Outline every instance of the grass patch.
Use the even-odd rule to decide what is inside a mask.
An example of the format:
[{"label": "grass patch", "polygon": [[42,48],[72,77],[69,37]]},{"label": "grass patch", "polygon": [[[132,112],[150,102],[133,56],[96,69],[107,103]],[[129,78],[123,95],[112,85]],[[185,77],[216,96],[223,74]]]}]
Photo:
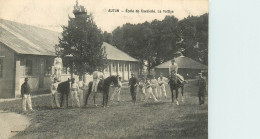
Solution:
[{"label": "grass patch", "polygon": [[[113,102],[109,101],[109,107],[105,109],[100,106],[96,107],[93,105],[92,96],[89,97],[89,107],[75,108],[70,107],[67,109],[51,109],[50,96],[46,96],[34,98],[32,100],[33,107],[36,111],[33,112],[23,113],[21,107],[22,101],[18,100],[0,103],[0,110],[9,111],[23,114],[30,118],[32,124],[23,132],[18,133],[14,138],[136,138],[196,138],[201,139],[208,138],[208,111],[207,100],[205,105],[199,106],[197,94],[198,88],[194,83],[188,83],[185,88],[184,92],[185,98],[184,102],[177,106],[171,103],[169,87],[167,85],[167,99],[160,100],[159,102],[154,102],[151,100],[148,102],[141,102],[138,97],[136,106],[132,104],[129,89],[125,88],[122,88],[121,97],[122,102]],[[96,103],[101,104],[103,95],[99,94]],[[181,97],[181,92],[178,96]]]}]

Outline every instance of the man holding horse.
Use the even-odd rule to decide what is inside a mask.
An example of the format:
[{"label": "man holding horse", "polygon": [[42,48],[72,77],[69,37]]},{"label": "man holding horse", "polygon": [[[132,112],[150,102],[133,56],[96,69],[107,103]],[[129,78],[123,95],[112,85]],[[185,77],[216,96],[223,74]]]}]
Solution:
[{"label": "man holding horse", "polygon": [[132,101],[135,105],[136,101],[136,88],[138,84],[137,78],[134,76],[134,73],[131,73],[131,78],[129,80],[130,91],[132,99]]},{"label": "man holding horse", "polygon": [[[97,94],[98,89],[98,85],[101,79],[102,81],[103,79],[103,73],[97,70],[99,69],[97,67],[96,71],[93,72],[93,81],[92,90],[91,91],[95,94],[93,96],[95,101],[95,98]],[[98,105],[96,104],[95,104],[96,106]]]}]

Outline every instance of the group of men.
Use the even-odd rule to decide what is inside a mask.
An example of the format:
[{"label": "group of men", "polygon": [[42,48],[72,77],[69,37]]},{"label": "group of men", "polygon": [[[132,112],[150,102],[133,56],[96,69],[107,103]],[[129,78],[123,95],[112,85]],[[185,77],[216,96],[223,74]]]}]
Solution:
[{"label": "group of men", "polygon": [[[167,96],[165,86],[167,83],[167,78],[163,77],[162,72],[157,80],[155,76],[151,79],[142,78],[139,82],[132,72],[131,77],[129,80],[130,93],[132,98],[132,101],[135,105],[136,101],[136,96],[138,91],[143,97],[143,101],[147,101],[148,98],[152,98],[156,102],[162,97],[166,98]],[[72,78],[70,82],[69,78],[68,81],[59,84],[64,84],[64,87],[58,87],[59,82],[57,78],[55,78],[51,86],[51,99],[52,107],[62,107],[64,96],[66,101],[66,106],[68,106],[68,100],[69,94],[71,94],[72,106],[75,105],[80,108],[80,103],[78,95],[79,91],[81,90],[79,86],[75,81],[75,78]],[[33,111],[32,107],[31,98],[31,91],[30,86],[28,82],[29,78],[25,78],[25,82],[21,85],[21,94],[23,101],[22,105],[23,111],[26,111],[26,103],[29,107],[29,110]],[[199,101],[199,105],[204,104],[204,100],[206,89],[206,80],[203,74],[200,72],[200,77],[198,81],[199,89],[198,93]],[[177,80],[184,81],[183,77],[178,74],[178,66],[173,58],[171,65],[169,67],[169,74],[172,79],[177,82]],[[96,92],[93,94],[96,95],[98,85],[99,81],[103,79],[103,73],[96,71],[93,74],[93,81],[92,92]],[[111,99],[112,101],[116,95],[119,102],[120,100],[120,94],[122,85],[121,81],[121,77],[118,77],[118,86],[116,86],[112,94]],[[60,98],[59,102],[58,96],[58,92],[62,92]]]},{"label": "group of men", "polygon": [[156,103],[162,96],[165,98],[167,97],[165,88],[165,84],[167,84],[167,80],[164,76],[163,78],[163,74],[161,74],[157,81],[154,75],[153,79],[142,78],[139,82],[135,76],[134,78],[134,74],[131,74],[131,77],[129,81],[130,91],[132,98],[133,103],[135,104],[136,100],[136,93],[140,94],[145,102],[146,100],[147,102],[148,98],[152,98]]}]

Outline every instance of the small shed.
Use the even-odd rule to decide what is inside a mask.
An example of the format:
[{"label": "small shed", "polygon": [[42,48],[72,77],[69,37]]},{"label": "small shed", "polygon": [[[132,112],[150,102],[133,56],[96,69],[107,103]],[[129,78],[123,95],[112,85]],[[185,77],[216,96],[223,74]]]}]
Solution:
[{"label": "small shed", "polygon": [[[182,75],[185,79],[194,78],[199,72],[203,71],[207,72],[208,67],[205,65],[190,58],[184,56],[180,56],[176,58],[175,57],[175,62],[177,63],[179,68],[178,69],[178,73]],[[169,65],[171,64],[171,60],[168,61],[163,63],[155,67],[154,66],[154,70],[157,77],[158,75],[159,77],[160,73],[164,73],[162,74],[166,77],[170,76],[169,75]]]}]

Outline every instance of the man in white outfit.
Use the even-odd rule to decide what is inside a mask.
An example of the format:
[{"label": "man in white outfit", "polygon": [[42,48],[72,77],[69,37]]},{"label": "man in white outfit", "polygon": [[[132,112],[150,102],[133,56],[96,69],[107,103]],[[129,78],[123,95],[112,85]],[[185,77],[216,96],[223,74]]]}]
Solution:
[{"label": "man in white outfit", "polygon": [[57,91],[58,85],[57,78],[54,78],[54,80],[53,85],[52,83],[50,88],[51,90],[51,100],[52,108],[56,107],[54,106],[56,105],[59,109],[60,106],[58,96],[58,92]]},{"label": "man in white outfit", "polygon": [[159,78],[158,79],[159,94],[157,95],[160,97],[165,96],[163,97],[167,98],[165,87],[166,81],[167,80],[164,76],[163,78],[163,73],[161,73]]},{"label": "man in white outfit", "polygon": [[153,78],[150,83],[151,83],[151,87],[153,92],[157,99],[159,99],[160,98],[157,92],[157,89],[158,83],[154,75]]},{"label": "man in white outfit", "polygon": [[62,60],[60,56],[59,56],[55,58],[54,61],[54,65],[55,73],[54,73],[58,81],[61,81],[61,73],[63,68],[63,64]]},{"label": "man in white outfit", "polygon": [[[143,78],[139,81],[138,86],[138,94],[141,93],[139,94],[143,96],[143,100],[147,101],[145,100],[147,100],[146,97],[146,93],[145,92],[146,88],[145,85],[146,87],[145,83],[145,79]],[[140,97],[140,100],[142,100],[142,97]]]},{"label": "man in white outfit", "polygon": [[121,77],[118,77],[118,86],[115,86],[115,89],[112,95],[111,96],[111,101],[113,101],[115,95],[116,97],[117,95],[117,99],[119,103],[120,101],[120,94],[122,85],[121,81]]},{"label": "man in white outfit", "polygon": [[72,101],[72,105],[73,107],[75,103],[77,106],[78,107],[80,107],[80,104],[78,96],[79,87],[77,83],[75,83],[75,78],[72,78],[71,81],[71,95]]},{"label": "man in white outfit", "polygon": [[146,93],[148,97],[145,98],[151,97],[156,103],[158,101],[153,93],[150,82],[148,79],[146,82]]}]

